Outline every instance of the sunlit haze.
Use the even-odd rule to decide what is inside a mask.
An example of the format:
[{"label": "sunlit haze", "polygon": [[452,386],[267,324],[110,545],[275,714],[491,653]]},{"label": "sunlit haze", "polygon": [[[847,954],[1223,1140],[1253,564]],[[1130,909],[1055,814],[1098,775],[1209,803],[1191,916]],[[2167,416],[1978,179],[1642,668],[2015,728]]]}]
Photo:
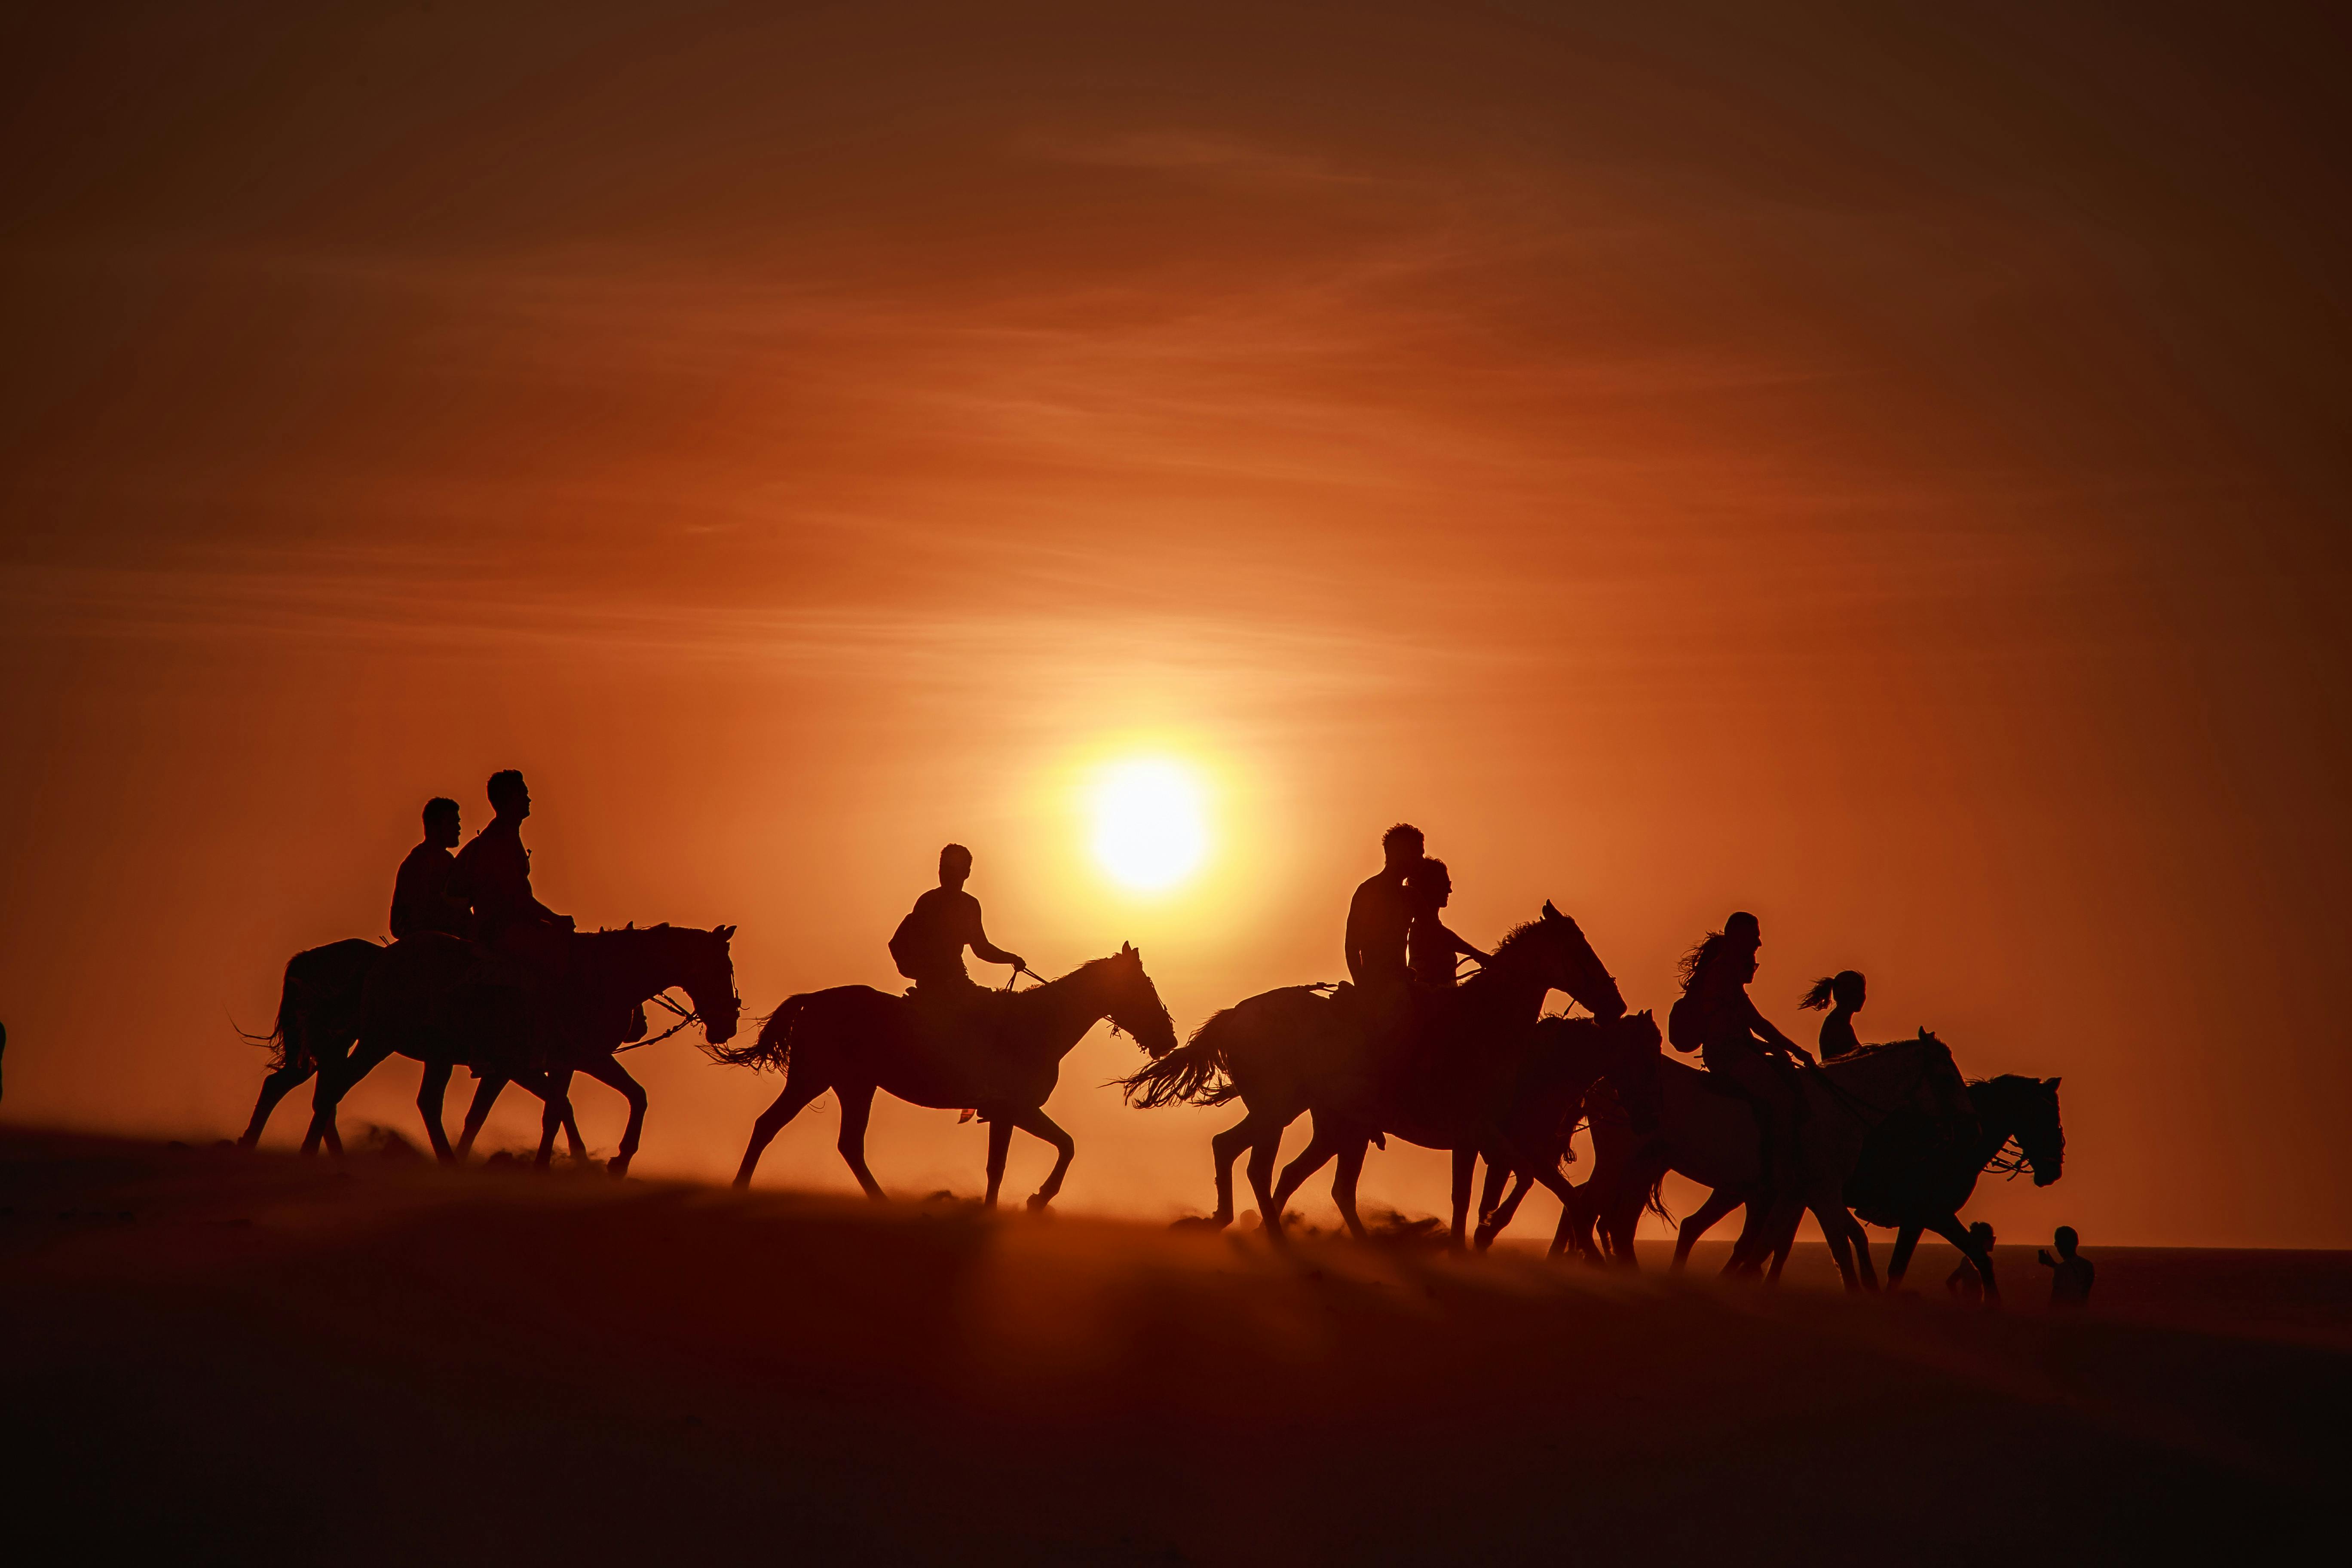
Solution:
[{"label": "sunlit haze", "polygon": [[[1815,976],[1867,973],[1866,1041],[1936,1029],[1969,1073],[2064,1077],[2065,1184],[1982,1182],[1970,1214],[2022,1236],[2063,1216],[2100,1242],[2352,1246],[2352,1076],[2339,976],[2352,935],[2352,679],[2347,679],[2352,232],[2336,24],[2221,7],[1427,5],[481,5],[26,8],[8,32],[0,371],[0,999],[7,1120],[206,1140],[245,1125],[289,954],[385,930],[394,877],[436,795],[481,829],[494,770],[528,775],[532,888],[582,926],[730,924],[746,1030],[795,993],[906,984],[885,944],[958,842],[991,939],[1051,977],[1135,943],[1181,1035],[1255,992],[1345,977],[1342,923],[1389,824],[1415,823],[1454,878],[1446,923],[1482,949],[1550,900],[1575,918],[1635,1009],[1670,1006],[1679,955],[1737,909],[1762,921],[1758,1006],[1809,1046]],[[1163,1222],[1208,1205],[1217,1109],[1130,1110],[1112,1088],[1139,1050],[1104,1026],[1066,1058],[1047,1108],[1076,1142],[1064,1205]],[[777,1079],[708,1060],[691,1031],[625,1058],[650,1097],[640,1173],[724,1179]],[[870,1163],[893,1192],[975,1191],[988,1130],[885,1097],[873,1114]],[[848,1192],[830,1095],[779,1136],[758,1184]],[[1440,1213],[1447,1157],[1394,1141],[1364,1167],[1367,1200]],[[416,1135],[419,1067],[395,1060],[354,1090],[343,1115]],[[589,1142],[612,1146],[624,1103],[596,1084],[576,1095]],[[488,1145],[534,1141],[536,1111],[502,1100]],[[1027,1192],[1054,1156],[1024,1133],[1007,1183]],[[307,1088],[270,1124],[270,1148],[299,1138]]]}]

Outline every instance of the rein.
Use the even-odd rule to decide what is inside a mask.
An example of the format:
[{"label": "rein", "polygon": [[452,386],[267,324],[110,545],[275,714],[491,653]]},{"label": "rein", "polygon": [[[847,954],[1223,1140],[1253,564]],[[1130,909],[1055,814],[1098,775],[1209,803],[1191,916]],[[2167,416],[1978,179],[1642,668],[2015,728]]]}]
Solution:
[{"label": "rein", "polygon": [[677,1016],[678,1021],[661,1033],[641,1040],[615,1047],[613,1055],[657,1043],[700,1021],[698,1014],[672,1001],[665,992],[656,994],[648,999]]}]

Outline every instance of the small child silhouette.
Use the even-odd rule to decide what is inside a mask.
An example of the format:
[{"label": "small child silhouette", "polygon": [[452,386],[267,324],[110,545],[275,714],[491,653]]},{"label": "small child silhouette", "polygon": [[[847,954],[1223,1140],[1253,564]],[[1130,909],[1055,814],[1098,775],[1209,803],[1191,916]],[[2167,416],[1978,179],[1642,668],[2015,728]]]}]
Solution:
[{"label": "small child silhouette", "polygon": [[[1965,1257],[1946,1280],[1946,1289],[1956,1300],[1973,1305],[1981,1305],[1985,1298],[1982,1278],[1973,1261]],[[1990,1258],[1995,1239],[1993,1227],[1988,1223],[1979,1222],[1969,1227],[1969,1237],[1986,1257]]]},{"label": "small child silhouette", "polygon": [[2077,1255],[2079,1238],[2073,1226],[2058,1226],[2053,1237],[2057,1256],[2047,1249],[2038,1251],[2038,1262],[2053,1269],[2052,1306],[2086,1306],[2095,1271],[2090,1262]]}]

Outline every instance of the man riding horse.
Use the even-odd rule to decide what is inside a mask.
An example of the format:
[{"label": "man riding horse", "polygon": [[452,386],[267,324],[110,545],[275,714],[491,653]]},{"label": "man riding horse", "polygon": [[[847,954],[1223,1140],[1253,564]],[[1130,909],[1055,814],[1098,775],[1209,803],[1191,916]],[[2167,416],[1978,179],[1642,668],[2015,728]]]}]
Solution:
[{"label": "man riding horse", "polygon": [[915,983],[907,996],[933,1026],[960,1032],[971,1030],[990,994],[972,981],[964,965],[963,952],[968,947],[982,962],[1010,965],[1017,975],[1028,969],[1022,956],[994,945],[986,936],[980,902],[963,889],[972,871],[971,851],[953,842],[941,848],[939,860],[939,885],[922,894],[894,932],[887,946],[900,974]]}]

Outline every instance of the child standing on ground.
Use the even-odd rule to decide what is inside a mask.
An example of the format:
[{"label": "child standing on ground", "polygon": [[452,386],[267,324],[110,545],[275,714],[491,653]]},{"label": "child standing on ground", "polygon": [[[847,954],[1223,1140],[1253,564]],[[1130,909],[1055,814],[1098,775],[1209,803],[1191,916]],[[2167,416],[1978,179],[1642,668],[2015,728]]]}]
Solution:
[{"label": "child standing on ground", "polygon": [[2080,1307],[2087,1304],[2095,1269],[2088,1260],[2078,1256],[2078,1235],[2072,1226],[2058,1226],[2053,1237],[2057,1257],[2046,1248],[2038,1252],[2039,1262],[2053,1270],[2051,1301],[2053,1307]]}]

